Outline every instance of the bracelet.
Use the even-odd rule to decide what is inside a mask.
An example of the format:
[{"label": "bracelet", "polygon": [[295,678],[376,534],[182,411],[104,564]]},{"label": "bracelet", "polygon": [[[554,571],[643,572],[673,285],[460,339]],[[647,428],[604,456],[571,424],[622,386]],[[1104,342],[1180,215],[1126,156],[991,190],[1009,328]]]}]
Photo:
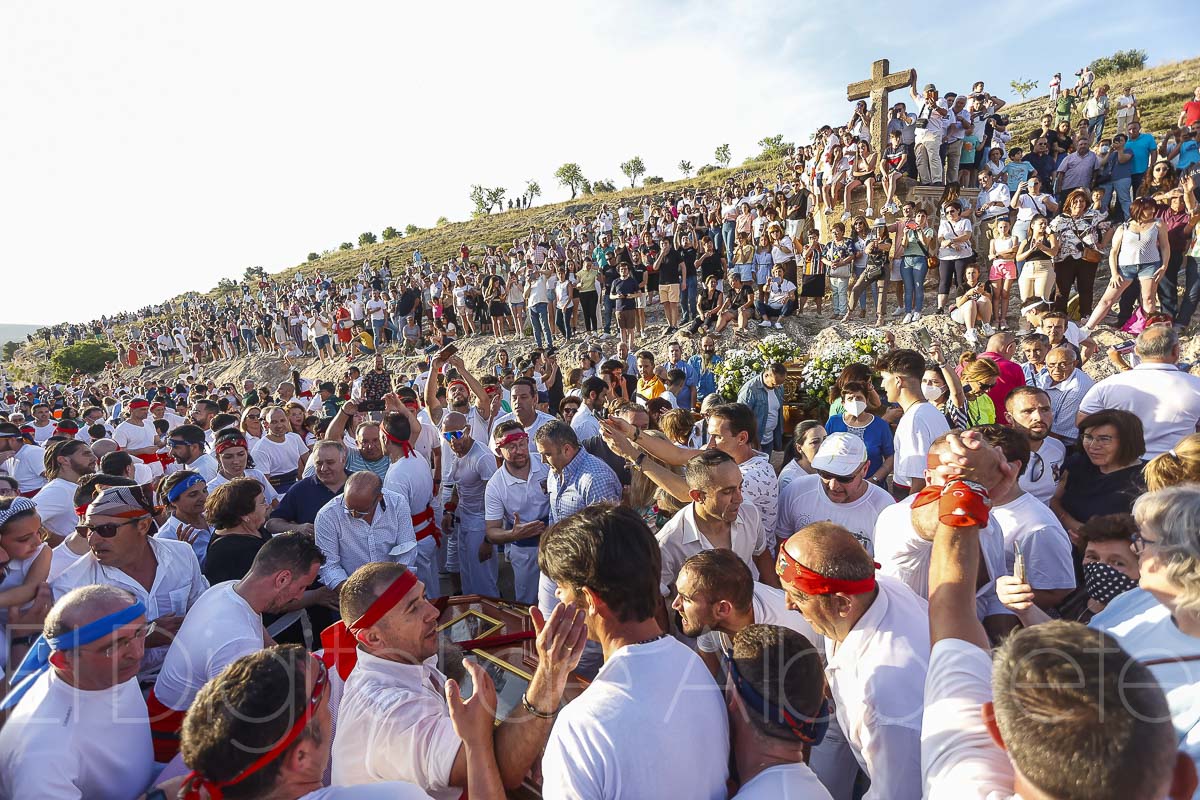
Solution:
[{"label": "bracelet", "polygon": [[537,710],[529,701],[527,697],[527,693],[523,693],[521,700],[523,708],[532,716],[541,719],[552,719],[557,715],[558,709],[548,713]]},{"label": "bracelet", "polygon": [[640,469],[643,462],[647,455],[648,454],[643,450],[633,462],[634,467]]}]

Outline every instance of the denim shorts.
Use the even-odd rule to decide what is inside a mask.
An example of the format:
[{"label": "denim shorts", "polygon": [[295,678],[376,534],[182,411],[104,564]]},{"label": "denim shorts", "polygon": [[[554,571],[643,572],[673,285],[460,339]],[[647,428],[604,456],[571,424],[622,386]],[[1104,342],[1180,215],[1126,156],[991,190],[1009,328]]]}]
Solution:
[{"label": "denim shorts", "polygon": [[1152,278],[1157,270],[1161,268],[1162,264],[1161,260],[1139,264],[1118,266],[1118,271],[1120,276],[1123,280],[1146,279]]}]

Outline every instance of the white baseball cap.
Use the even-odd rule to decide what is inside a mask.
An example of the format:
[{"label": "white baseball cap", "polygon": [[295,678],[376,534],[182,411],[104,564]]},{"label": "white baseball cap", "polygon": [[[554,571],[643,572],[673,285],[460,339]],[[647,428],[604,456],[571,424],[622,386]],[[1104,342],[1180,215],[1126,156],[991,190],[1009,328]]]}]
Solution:
[{"label": "white baseball cap", "polygon": [[848,432],[836,432],[829,435],[822,443],[811,464],[815,470],[839,476],[851,476],[867,461],[866,447],[862,439]]}]

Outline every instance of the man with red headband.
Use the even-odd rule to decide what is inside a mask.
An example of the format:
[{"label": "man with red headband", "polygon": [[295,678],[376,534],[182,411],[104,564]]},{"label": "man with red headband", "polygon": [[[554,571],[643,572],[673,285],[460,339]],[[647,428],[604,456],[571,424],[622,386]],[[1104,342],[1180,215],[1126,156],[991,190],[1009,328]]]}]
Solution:
[{"label": "man with red headband", "polygon": [[440,482],[428,461],[419,454],[412,444],[414,437],[414,426],[419,426],[421,433],[431,431],[440,438],[440,433],[431,425],[423,425],[417,422],[416,397],[408,397],[397,404],[398,396],[390,395],[385,399],[388,409],[378,429],[386,457],[390,462],[384,481],[384,488],[405,497],[410,511],[412,528],[417,541],[417,548],[414,558],[410,563],[420,579],[438,593],[437,551],[441,543],[441,533],[438,527],[434,509],[435,491]]},{"label": "man with red headband", "polygon": [[530,453],[530,437],[516,420],[497,423],[493,433],[493,447],[502,459],[502,465],[488,480],[485,495],[486,537],[492,544],[511,544],[507,551],[514,574],[515,600],[532,605],[537,602],[539,575],[537,563],[537,550],[541,535],[549,523],[549,497],[547,490],[549,471],[544,462]]},{"label": "man with red headband", "polygon": [[[457,800],[467,788],[475,798],[477,786],[468,784],[471,752],[454,726],[446,698],[447,679],[436,667],[439,642],[437,630],[438,610],[425,599],[425,586],[401,564],[369,564],[352,575],[341,588],[340,603],[345,634],[334,667],[348,676],[340,704],[332,755],[332,782],[338,786],[401,780],[417,784],[437,800]],[[562,697],[570,671],[576,666],[586,635],[583,619],[574,607],[563,605],[546,621],[533,609],[538,665],[519,703],[509,711],[494,733],[494,754],[505,787],[518,787],[544,746]],[[346,655],[354,662],[352,671],[344,673]]]},{"label": "man with red headband", "polygon": [[17,481],[20,494],[25,497],[32,497],[47,483],[44,473],[45,449],[32,443],[32,436],[25,433],[15,424],[8,422],[0,422],[0,474],[8,475]]},{"label": "man with red headband", "polygon": [[150,402],[140,396],[127,402],[128,418],[117,426],[112,437],[122,450],[129,452],[134,458],[148,465],[153,473],[153,478],[157,478],[163,474],[163,466],[159,457],[159,449],[163,444],[156,432],[153,422],[148,419],[150,412]]},{"label": "man with red headband", "polygon": [[927,603],[898,580],[876,574],[876,565],[858,540],[846,529],[827,521],[810,524],[789,538],[780,549],[777,571],[788,598],[788,606],[800,612],[825,640],[827,673],[839,723],[858,762],[872,782],[865,799],[919,800],[922,796],[920,768],[921,719],[929,642]]}]

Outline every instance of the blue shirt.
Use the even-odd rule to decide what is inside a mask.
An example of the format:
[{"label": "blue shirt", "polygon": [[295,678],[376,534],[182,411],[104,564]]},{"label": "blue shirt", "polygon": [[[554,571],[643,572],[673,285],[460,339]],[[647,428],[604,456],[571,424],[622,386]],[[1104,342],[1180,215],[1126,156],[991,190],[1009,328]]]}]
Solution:
[{"label": "blue shirt", "polygon": [[1029,175],[1034,171],[1032,165],[1027,162],[1023,161],[1011,161],[1004,167],[1005,181],[1011,193],[1015,194],[1020,183],[1028,178]]},{"label": "blue shirt", "polygon": [[1182,142],[1179,152],[1177,164],[1177,169],[1181,172],[1186,168],[1196,163],[1200,162],[1200,147],[1194,139]]},{"label": "blue shirt", "polygon": [[271,519],[280,519],[298,524],[313,524],[318,511],[338,494],[332,492],[314,475],[295,482],[282,498],[279,505],[271,515]]},{"label": "blue shirt", "polygon": [[[690,365],[697,375],[697,401],[701,403],[707,395],[717,390],[717,382],[715,374],[711,369],[704,371],[703,366],[703,360],[700,354],[692,356],[689,360]],[[713,366],[722,362],[724,358],[715,354],[710,361]]]},{"label": "blue shirt", "polygon": [[692,410],[692,393],[699,381],[699,373],[688,361],[682,359],[673,363],[667,362],[667,369],[681,369],[685,374],[685,385],[677,394],[677,398],[680,408]]},{"label": "blue shirt", "polygon": [[621,484],[613,470],[603,461],[581,448],[561,473],[551,469],[547,482],[547,490],[550,500],[550,521],[551,525],[591,505],[598,503],[619,503],[622,495]]},{"label": "blue shirt", "polygon": [[838,414],[831,417],[825,424],[826,431],[831,434],[835,432],[849,432],[863,439],[867,452],[869,464],[867,476],[871,476],[881,467],[884,459],[894,454],[894,438],[890,426],[880,417],[874,416],[864,429],[852,431],[846,423],[842,414]]},{"label": "blue shirt", "polygon": [[1141,174],[1147,171],[1149,164],[1149,156],[1151,152],[1157,150],[1158,144],[1154,137],[1147,133],[1142,133],[1136,138],[1130,138],[1125,145],[1125,149],[1133,154],[1132,169],[1132,174]]}]

